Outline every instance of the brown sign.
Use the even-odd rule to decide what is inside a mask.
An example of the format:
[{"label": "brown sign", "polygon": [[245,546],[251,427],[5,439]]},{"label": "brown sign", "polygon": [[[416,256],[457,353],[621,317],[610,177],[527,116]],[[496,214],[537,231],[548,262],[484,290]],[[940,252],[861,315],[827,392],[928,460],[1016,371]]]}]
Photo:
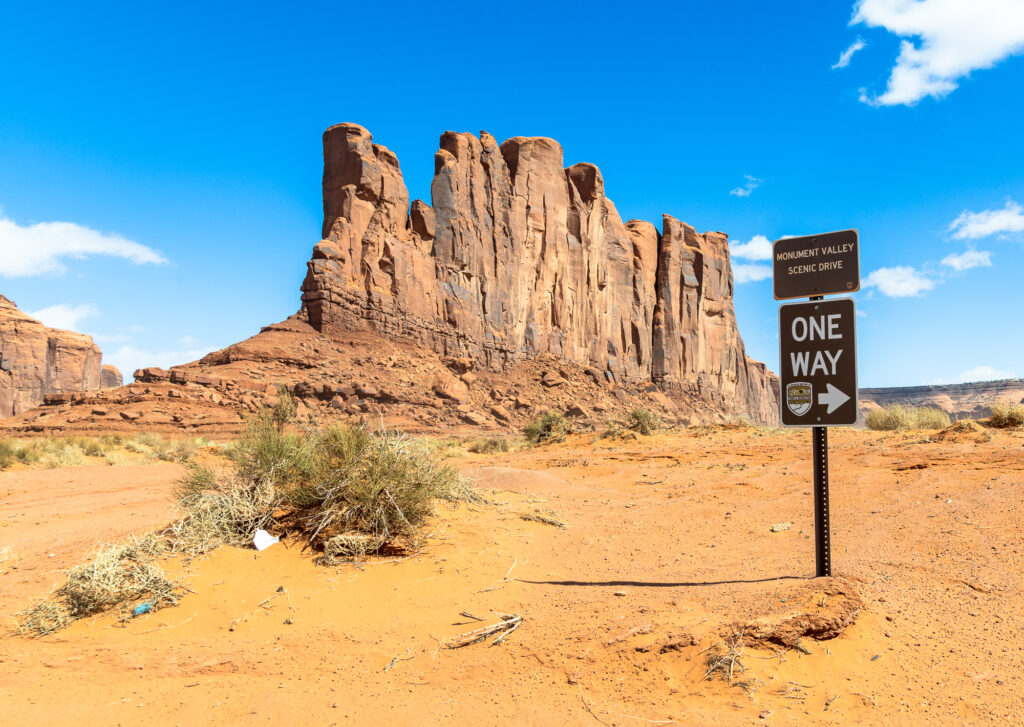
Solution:
[{"label": "brown sign", "polygon": [[816,301],[782,304],[779,313],[781,362],[780,367],[781,420],[784,426],[848,426],[857,423],[858,412],[856,354],[855,306],[851,297]]},{"label": "brown sign", "polygon": [[858,230],[852,229],[809,236],[775,240],[772,247],[773,267],[774,297],[778,300],[854,292],[860,289],[859,250]]}]

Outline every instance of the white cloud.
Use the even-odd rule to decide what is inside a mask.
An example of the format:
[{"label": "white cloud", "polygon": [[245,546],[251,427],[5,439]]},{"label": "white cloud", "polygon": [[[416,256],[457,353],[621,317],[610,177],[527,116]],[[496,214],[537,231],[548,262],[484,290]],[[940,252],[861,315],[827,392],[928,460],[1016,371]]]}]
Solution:
[{"label": "white cloud", "polygon": [[874,287],[884,294],[890,297],[912,297],[934,288],[935,282],[923,275],[912,267],[906,266],[898,266],[889,268],[883,267],[872,272],[865,278],[862,284],[862,288],[870,288]]},{"label": "white cloud", "polygon": [[730,195],[740,197],[749,197],[754,190],[760,186],[762,180],[751,175],[745,175],[746,182],[744,186],[735,188],[729,192]]},{"label": "white cloud", "polygon": [[165,351],[151,351],[138,348],[130,345],[126,345],[110,353],[104,352],[104,363],[116,365],[126,378],[131,376],[136,369],[147,367],[156,367],[165,368],[194,361],[209,353],[209,349],[199,348]]},{"label": "white cloud", "polygon": [[912,105],[926,97],[942,98],[957,88],[957,81],[975,70],[989,68],[1009,56],[1024,50],[1024,4],[1018,0],[859,0],[850,23],[883,28],[898,36],[921,39],[919,41],[903,40],[885,92],[879,96],[873,96],[862,90],[861,101],[875,106]]},{"label": "white cloud", "polygon": [[34,312],[26,313],[40,321],[45,325],[54,328],[76,331],[79,331],[78,322],[85,318],[97,315],[99,311],[93,305],[83,304],[72,306],[65,304],[55,304]]},{"label": "white cloud", "polygon": [[953,238],[974,240],[984,238],[995,234],[1004,235],[1024,232],[1024,207],[1008,199],[1003,209],[994,209],[975,212],[964,210],[949,226]]},{"label": "white cloud", "polygon": [[763,235],[755,235],[746,243],[735,242],[730,245],[730,252],[733,257],[747,260],[758,261],[762,261],[771,260],[772,252],[772,243]]},{"label": "white cloud", "polygon": [[739,284],[761,281],[771,277],[772,273],[772,269],[770,265],[752,264],[733,264],[732,268],[734,276],[734,283]]},{"label": "white cloud", "polygon": [[96,343],[124,343],[133,339],[130,335],[123,333],[119,333],[115,334],[90,334]]},{"label": "white cloud", "polygon": [[831,66],[833,70],[847,67],[856,52],[864,48],[866,44],[864,40],[858,37],[847,49],[843,51],[836,63]]},{"label": "white cloud", "polygon": [[106,255],[124,259],[135,264],[163,264],[169,261],[149,247],[126,239],[117,234],[103,233],[70,222],[46,222],[22,226],[0,214],[0,276],[8,278],[33,276],[51,273],[62,274],[67,271],[63,258],[81,259],[89,255]]},{"label": "white cloud", "polygon": [[938,380],[931,383],[938,385],[997,380],[1003,379],[1014,378],[1013,372],[997,369],[987,365],[979,365],[967,370],[952,378]]},{"label": "white cloud", "polygon": [[973,248],[970,248],[962,253],[954,253],[947,256],[941,261],[941,264],[952,268],[957,271],[963,271],[978,267],[992,267],[991,258],[992,253],[988,251],[980,251]]}]

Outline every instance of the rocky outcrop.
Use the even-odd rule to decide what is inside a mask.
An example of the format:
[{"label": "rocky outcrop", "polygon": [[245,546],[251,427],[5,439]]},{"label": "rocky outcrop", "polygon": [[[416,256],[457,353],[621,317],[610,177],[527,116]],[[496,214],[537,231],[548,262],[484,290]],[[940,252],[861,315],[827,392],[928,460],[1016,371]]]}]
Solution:
[{"label": "rocky outcrop", "polygon": [[0,417],[10,416],[39,405],[47,394],[99,389],[101,381],[101,352],[89,336],[68,331],[50,328],[22,312],[7,298],[0,296]]},{"label": "rocky outcrop", "polygon": [[100,388],[114,388],[123,385],[123,378],[119,369],[112,365],[104,364],[101,369],[100,380]]},{"label": "rocky outcrop", "polygon": [[763,423],[777,422],[778,380],[761,364],[748,359],[736,325],[727,237],[721,233],[698,234],[693,228],[665,214],[660,232],[651,224],[635,220],[624,223],[606,193],[600,169],[590,163],[563,167],[562,147],[552,139],[516,137],[499,144],[490,134],[443,133],[435,160],[431,205],[409,197],[396,156],[356,124],[339,124],[324,132],[323,239],[315,247],[302,288],[302,316],[320,332],[364,330],[416,341],[451,359],[469,359],[482,369],[501,372],[518,362],[548,357],[594,368],[611,384],[654,384],[687,411],[706,417],[742,415]]}]

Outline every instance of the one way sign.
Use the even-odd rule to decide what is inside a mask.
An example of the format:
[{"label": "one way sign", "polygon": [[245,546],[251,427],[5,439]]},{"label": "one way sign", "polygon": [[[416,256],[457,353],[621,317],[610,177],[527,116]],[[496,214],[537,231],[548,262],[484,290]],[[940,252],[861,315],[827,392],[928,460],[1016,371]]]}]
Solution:
[{"label": "one way sign", "polygon": [[779,310],[781,363],[781,418],[784,426],[832,426],[855,425],[858,414],[856,356],[855,306],[851,297],[781,305]]}]

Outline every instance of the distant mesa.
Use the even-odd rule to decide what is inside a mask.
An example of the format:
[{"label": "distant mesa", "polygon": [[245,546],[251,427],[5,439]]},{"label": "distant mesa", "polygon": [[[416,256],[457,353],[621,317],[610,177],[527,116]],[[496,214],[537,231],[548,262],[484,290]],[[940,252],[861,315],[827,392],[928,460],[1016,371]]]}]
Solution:
[{"label": "distant mesa", "polygon": [[861,413],[866,416],[872,409],[895,404],[914,407],[929,406],[941,409],[955,419],[978,419],[990,417],[992,404],[1001,403],[1024,403],[1024,379],[1006,379],[1000,380],[955,384],[881,388],[864,388],[859,391]]}]

